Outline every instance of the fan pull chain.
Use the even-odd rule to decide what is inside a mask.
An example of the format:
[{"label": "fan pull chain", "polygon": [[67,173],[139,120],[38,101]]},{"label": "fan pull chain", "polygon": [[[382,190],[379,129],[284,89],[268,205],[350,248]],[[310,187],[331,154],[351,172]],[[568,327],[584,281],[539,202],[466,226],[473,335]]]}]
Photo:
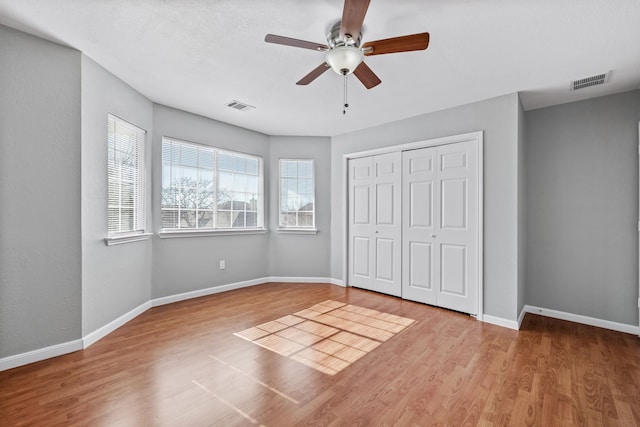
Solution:
[{"label": "fan pull chain", "polygon": [[344,79],[344,88],[343,111],[343,115],[346,114],[346,108],[348,108],[349,107],[347,99],[347,75],[346,71],[347,70],[343,71]]}]

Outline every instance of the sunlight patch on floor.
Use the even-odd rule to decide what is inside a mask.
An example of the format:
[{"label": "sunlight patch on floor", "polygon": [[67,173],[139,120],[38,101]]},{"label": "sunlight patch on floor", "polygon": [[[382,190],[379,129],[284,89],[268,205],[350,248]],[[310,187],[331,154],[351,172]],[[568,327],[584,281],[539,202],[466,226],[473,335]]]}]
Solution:
[{"label": "sunlight patch on floor", "polygon": [[330,375],[336,374],[415,322],[415,320],[332,300],[328,300],[308,308],[272,321],[233,334],[284,356]]}]

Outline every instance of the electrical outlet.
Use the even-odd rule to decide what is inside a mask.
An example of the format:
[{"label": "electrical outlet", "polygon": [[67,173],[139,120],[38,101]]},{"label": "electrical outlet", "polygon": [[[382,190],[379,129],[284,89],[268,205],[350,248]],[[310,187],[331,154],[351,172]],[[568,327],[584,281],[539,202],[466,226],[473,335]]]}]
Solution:
[{"label": "electrical outlet", "polygon": [[220,260],[219,263],[219,268],[220,270],[224,270],[226,268],[226,264],[225,260]]}]

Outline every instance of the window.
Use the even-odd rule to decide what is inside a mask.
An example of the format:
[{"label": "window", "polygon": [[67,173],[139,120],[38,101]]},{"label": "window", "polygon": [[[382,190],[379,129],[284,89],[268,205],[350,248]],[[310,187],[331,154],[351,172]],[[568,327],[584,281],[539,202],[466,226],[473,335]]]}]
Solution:
[{"label": "window", "polygon": [[279,223],[281,229],[315,229],[315,201],[314,178],[314,164],[313,160],[304,160],[280,159],[280,216]]},{"label": "window", "polygon": [[108,236],[115,236],[121,233],[143,233],[145,228],[145,182],[144,147],[145,131],[131,124],[112,115],[108,115]]},{"label": "window", "polygon": [[262,161],[260,157],[234,152],[163,137],[162,150],[162,230],[254,229],[263,227],[263,174]]}]

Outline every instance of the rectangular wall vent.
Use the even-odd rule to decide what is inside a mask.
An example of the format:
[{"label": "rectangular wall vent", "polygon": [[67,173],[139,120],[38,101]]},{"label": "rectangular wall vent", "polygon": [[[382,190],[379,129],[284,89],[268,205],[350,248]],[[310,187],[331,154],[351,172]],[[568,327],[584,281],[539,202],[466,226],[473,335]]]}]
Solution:
[{"label": "rectangular wall vent", "polygon": [[226,105],[231,108],[242,111],[248,111],[253,109],[256,107],[237,101],[238,100],[233,100],[229,102]]},{"label": "rectangular wall vent", "polygon": [[577,80],[571,82],[570,90],[572,91],[582,89],[593,86],[600,85],[607,83],[609,80],[611,72],[607,72],[587,77]]}]

